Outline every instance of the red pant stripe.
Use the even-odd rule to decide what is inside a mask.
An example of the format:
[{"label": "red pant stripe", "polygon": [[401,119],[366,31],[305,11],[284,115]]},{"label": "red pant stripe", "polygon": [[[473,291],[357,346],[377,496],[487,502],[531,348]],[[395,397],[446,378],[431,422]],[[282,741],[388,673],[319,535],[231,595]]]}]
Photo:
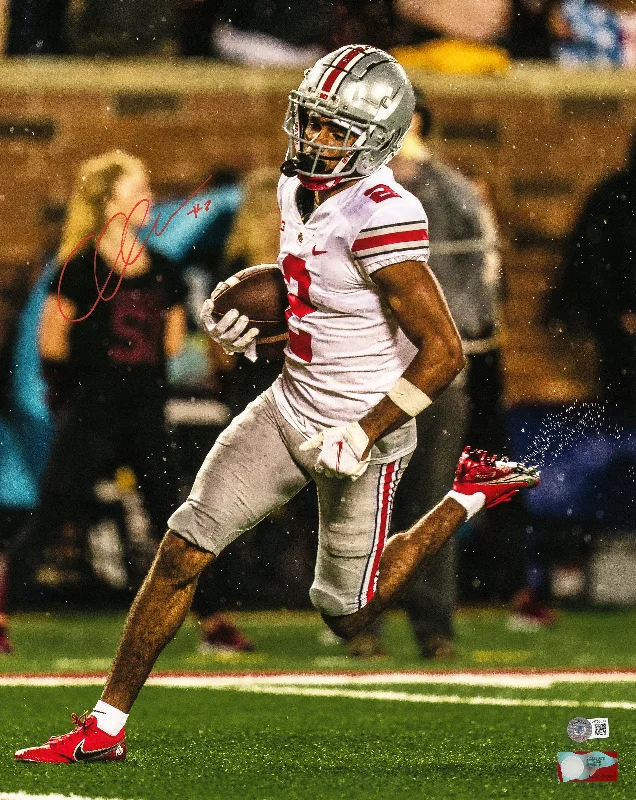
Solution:
[{"label": "red pant stripe", "polygon": [[366,585],[365,599],[367,604],[375,594],[376,589],[379,565],[386,541],[391,514],[392,503],[395,489],[394,480],[398,473],[399,460],[387,464],[381,474],[378,496],[378,512],[376,526],[376,538],[371,556],[373,560],[370,573]]}]

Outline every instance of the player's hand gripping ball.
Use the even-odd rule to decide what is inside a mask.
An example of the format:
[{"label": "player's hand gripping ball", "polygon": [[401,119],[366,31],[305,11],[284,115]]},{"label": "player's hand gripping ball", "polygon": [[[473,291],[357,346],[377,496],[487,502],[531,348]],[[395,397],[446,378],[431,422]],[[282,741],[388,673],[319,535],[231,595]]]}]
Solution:
[{"label": "player's hand gripping ball", "polygon": [[211,339],[219,344],[226,354],[242,353],[252,362],[256,361],[257,357],[255,341],[259,333],[259,329],[255,327],[250,328],[246,333],[245,330],[249,324],[249,318],[243,315],[236,309],[232,309],[226,312],[217,322],[213,316],[214,308],[214,292],[210,299],[206,300],[202,307],[200,315],[201,322]]},{"label": "player's hand gripping ball", "polygon": [[287,339],[287,326],[285,312],[288,304],[287,289],[281,272],[276,264],[261,264],[242,270],[217,285],[210,298],[203,305],[200,316],[201,323],[213,340],[220,344],[226,353],[244,353],[252,362],[257,358],[256,346],[266,346],[265,355],[272,352],[272,348],[282,350]]},{"label": "player's hand gripping ball", "polygon": [[320,448],[315,470],[323,473],[328,477],[348,478],[355,480],[365,472],[369,464],[370,454],[363,458],[364,452],[369,444],[369,440],[365,432],[356,421],[347,425],[324,429],[300,446],[300,450],[307,451]]}]

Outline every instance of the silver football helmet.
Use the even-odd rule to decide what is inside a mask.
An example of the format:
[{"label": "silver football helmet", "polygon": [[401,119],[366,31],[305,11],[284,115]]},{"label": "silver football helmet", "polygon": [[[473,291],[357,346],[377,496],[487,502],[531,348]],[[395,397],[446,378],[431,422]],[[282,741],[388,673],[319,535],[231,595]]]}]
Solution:
[{"label": "silver football helmet", "polygon": [[[288,111],[283,127],[288,136],[287,159],[281,168],[284,174],[299,176],[302,182],[310,188],[329,188],[343,180],[366,177],[381,167],[397,152],[410,125],[415,103],[413,90],[405,71],[395,59],[384,51],[365,45],[347,45],[321,58],[306,74],[298,90],[290,91]],[[329,151],[342,151],[342,158],[333,169],[327,171],[322,152],[326,148],[304,137],[305,127],[311,113],[331,119],[347,132],[342,147],[329,147]]]}]

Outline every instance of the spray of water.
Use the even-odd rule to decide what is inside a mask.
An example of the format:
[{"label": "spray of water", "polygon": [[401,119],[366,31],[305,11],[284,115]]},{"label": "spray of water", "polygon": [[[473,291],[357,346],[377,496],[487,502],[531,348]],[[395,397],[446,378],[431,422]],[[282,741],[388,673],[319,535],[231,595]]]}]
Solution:
[{"label": "spray of water", "polygon": [[[623,443],[633,443],[633,433],[611,423],[605,406],[597,403],[575,402],[565,409],[549,413],[542,422],[539,430],[521,460],[525,463],[543,468],[552,464],[564,452],[586,437],[603,434]],[[636,467],[631,467],[632,478],[636,478]]]}]

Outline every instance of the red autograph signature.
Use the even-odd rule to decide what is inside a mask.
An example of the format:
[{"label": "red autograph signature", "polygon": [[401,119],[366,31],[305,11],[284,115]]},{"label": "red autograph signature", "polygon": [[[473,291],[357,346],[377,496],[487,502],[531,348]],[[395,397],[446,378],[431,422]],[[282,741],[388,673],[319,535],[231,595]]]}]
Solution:
[{"label": "red autograph signature", "polygon": [[[74,248],[67,258],[62,268],[58,282],[57,301],[59,311],[66,320],[73,323],[85,320],[92,314],[100,301],[108,302],[115,296],[120,287],[126,271],[127,267],[135,263],[144,250],[151,235],[161,236],[172,220],[202,189],[209,182],[213,176],[211,175],[199,185],[169,217],[162,228],[158,231],[158,226],[161,214],[158,214],[150,230],[134,255],[133,251],[137,243],[139,232],[138,230],[133,241],[126,255],[123,251],[130,219],[140,206],[146,205],[145,215],[139,229],[143,227],[151,205],[147,198],[138,201],[128,214],[119,211],[111,217],[98,235],[92,234],[81,240]],[[62,304],[62,282],[68,264],[75,254],[84,247],[86,243],[96,239],[94,255],[94,272],[97,295],[95,302],[88,312],[79,318],[71,318],[65,314]],[[99,285],[97,274],[97,253],[102,238],[113,221],[120,217],[124,218],[120,249],[113,265],[103,285]],[[121,257],[123,266],[114,290],[106,297],[105,292],[117,264]]]}]

